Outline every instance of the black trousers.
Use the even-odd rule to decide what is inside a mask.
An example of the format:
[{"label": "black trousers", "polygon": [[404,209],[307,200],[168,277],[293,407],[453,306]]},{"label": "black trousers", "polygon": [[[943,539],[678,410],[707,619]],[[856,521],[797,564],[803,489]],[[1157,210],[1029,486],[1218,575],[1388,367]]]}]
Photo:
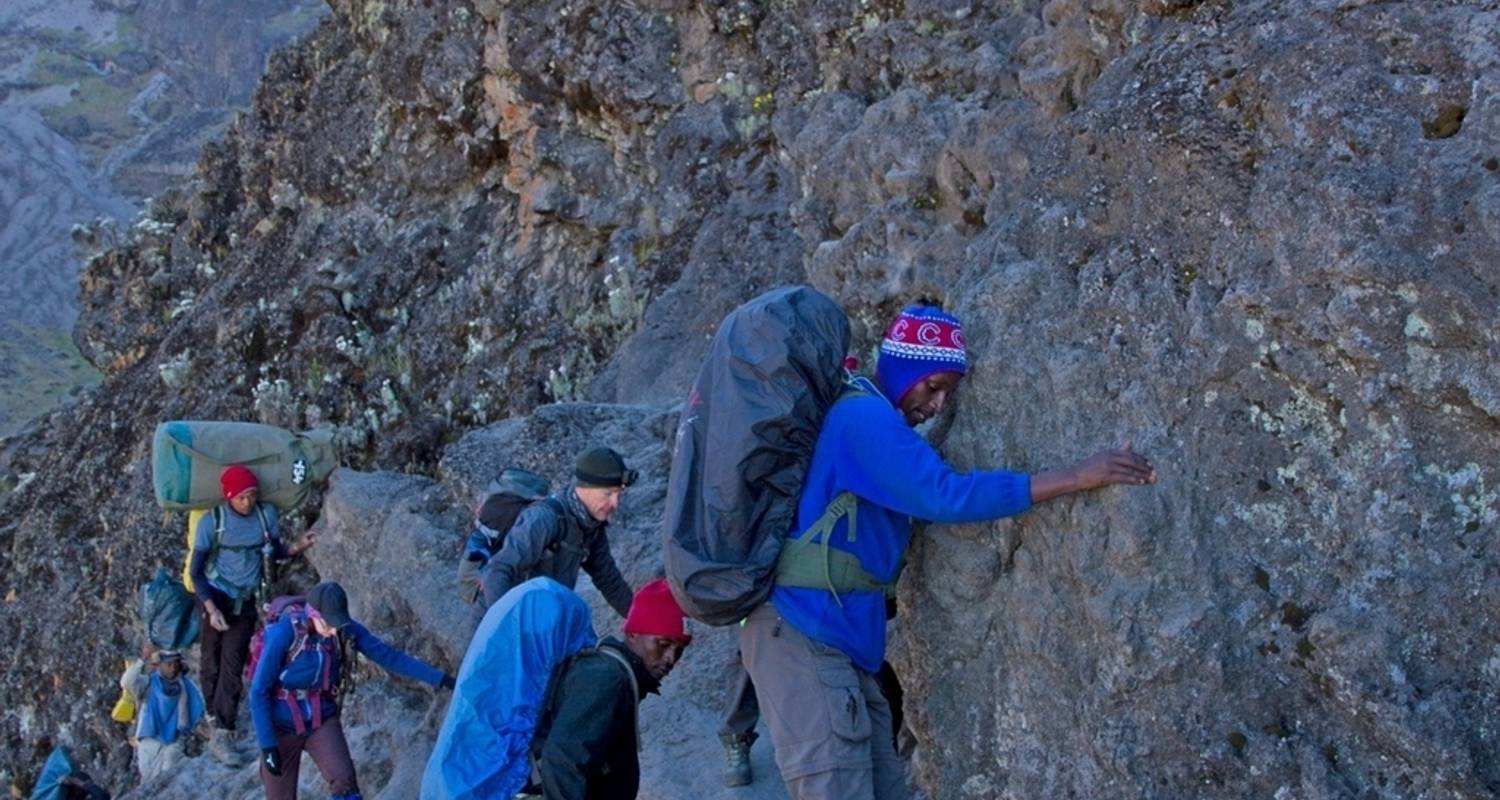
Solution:
[{"label": "black trousers", "polygon": [[235,726],[239,702],[244,692],[243,674],[257,620],[257,604],[253,602],[244,603],[239,615],[233,614],[233,602],[221,603],[217,597],[215,602],[228,624],[228,629],[222,632],[213,628],[202,605],[199,606],[201,643],[200,659],[201,685],[209,712],[217,718],[220,726],[232,730]]}]

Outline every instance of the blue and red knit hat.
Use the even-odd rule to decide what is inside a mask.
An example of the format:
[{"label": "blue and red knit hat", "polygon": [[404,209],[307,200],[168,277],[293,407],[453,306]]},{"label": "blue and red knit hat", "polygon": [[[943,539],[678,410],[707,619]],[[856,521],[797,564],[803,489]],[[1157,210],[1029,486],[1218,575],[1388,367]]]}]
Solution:
[{"label": "blue and red knit hat", "polygon": [[928,377],[942,372],[952,372],[962,375],[967,371],[966,347],[961,324],[957,318],[935,307],[915,305],[906,308],[889,327],[882,342],[876,367],[876,378],[881,387],[898,407],[911,388]]}]

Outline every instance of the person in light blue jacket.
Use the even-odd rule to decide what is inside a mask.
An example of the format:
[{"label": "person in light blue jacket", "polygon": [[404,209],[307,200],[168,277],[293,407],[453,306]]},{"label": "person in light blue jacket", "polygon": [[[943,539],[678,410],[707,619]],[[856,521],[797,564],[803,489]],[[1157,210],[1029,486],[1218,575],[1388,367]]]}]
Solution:
[{"label": "person in light blue jacket", "polygon": [[887,598],[892,597],[910,539],[912,518],[951,524],[991,520],[1023,512],[1035,503],[1073,492],[1116,484],[1143,485],[1157,480],[1150,461],[1126,448],[1102,451],[1071,467],[1029,475],[1006,471],[956,472],[912,429],[939,414],[967,369],[967,356],[960,321],[934,306],[912,306],[895,319],[882,343],[874,381],[855,379],[825,417],[799,499],[797,525],[784,544],[770,600],[752,612],[742,630],[740,648],[758,696],[781,773],[793,800],[883,800],[904,796],[905,780],[888,731],[892,712],[877,680],[886,647]]},{"label": "person in light blue jacket", "polygon": [[205,700],[196,683],[186,675],[181,652],[163,650],[145,653],[146,660],[132,662],[121,679],[121,687],[135,699],[137,710],[135,738],[137,768],[142,784],[174,771],[185,756],[184,741],[205,715]]},{"label": "person in light blue jacket", "polygon": [[361,797],[356,772],[341,726],[337,696],[350,646],[388,671],[441,688],[453,688],[452,677],[384,642],[349,615],[347,594],[337,582],[323,582],[310,589],[304,603],[289,603],[277,621],[266,628],[250,691],[250,706],[261,759],[260,772],[268,800],[295,800],[301,753],[308,752],[325,778],[333,800],[357,800]]}]

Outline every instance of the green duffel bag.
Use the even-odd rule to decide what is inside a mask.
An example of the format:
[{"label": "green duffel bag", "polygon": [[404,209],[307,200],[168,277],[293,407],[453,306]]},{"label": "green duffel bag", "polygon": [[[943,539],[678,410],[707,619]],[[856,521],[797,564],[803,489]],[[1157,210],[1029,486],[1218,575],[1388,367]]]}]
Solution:
[{"label": "green duffel bag", "polygon": [[332,430],[318,430],[294,433],[272,426],[252,423],[208,421],[169,421],[158,426],[153,439],[153,485],[158,504],[165,510],[190,510],[211,507],[223,501],[218,480],[223,469],[232,464],[246,465],[257,477],[260,499],[288,511],[303,502],[315,483],[323,481],[338,465]]}]

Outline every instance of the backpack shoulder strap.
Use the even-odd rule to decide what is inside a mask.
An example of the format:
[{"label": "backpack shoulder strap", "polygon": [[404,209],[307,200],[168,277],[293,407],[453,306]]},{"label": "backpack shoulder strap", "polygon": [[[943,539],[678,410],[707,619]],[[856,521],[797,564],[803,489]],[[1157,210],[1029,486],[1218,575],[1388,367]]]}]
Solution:
[{"label": "backpack shoulder strap", "polygon": [[269,544],[271,537],[268,519],[265,512],[263,503],[257,502],[255,509],[262,527],[263,538]]},{"label": "backpack shoulder strap", "polygon": [[844,382],[839,396],[834,402],[838,402],[844,400],[878,395],[878,390],[871,391],[875,388],[864,378],[849,377]]},{"label": "backpack shoulder strap", "polygon": [[288,648],[284,661],[284,665],[289,664],[304,652],[309,634],[308,630],[310,626],[304,607],[288,607],[283,613],[281,618],[288,620],[292,627],[293,633],[293,639]]},{"label": "backpack shoulder strap", "polygon": [[565,539],[568,512],[562,502],[554,496],[549,495],[540,502],[552,513],[555,523],[551,530],[551,534],[546,543],[546,548],[550,551],[558,547]]},{"label": "backpack shoulder strap", "polygon": [[270,543],[270,534],[268,520],[261,506],[257,504],[256,508],[262,527],[263,539],[262,543],[247,545],[222,545],[221,541],[226,528],[227,517],[222,504],[213,508],[214,530],[210,551],[211,555],[218,550],[227,550],[242,551],[259,549],[264,543]]},{"label": "backpack shoulder strap", "polygon": [[610,657],[624,669],[629,679],[632,693],[631,697],[633,711],[633,719],[636,737],[637,751],[640,752],[642,748],[642,740],[640,735],[639,706],[640,696],[638,680],[633,668],[627,659],[612,647],[600,646],[597,651]]},{"label": "backpack shoulder strap", "polygon": [[216,550],[224,532],[225,526],[225,519],[223,505],[216,505],[211,511],[214,524],[213,533],[210,550]]}]

